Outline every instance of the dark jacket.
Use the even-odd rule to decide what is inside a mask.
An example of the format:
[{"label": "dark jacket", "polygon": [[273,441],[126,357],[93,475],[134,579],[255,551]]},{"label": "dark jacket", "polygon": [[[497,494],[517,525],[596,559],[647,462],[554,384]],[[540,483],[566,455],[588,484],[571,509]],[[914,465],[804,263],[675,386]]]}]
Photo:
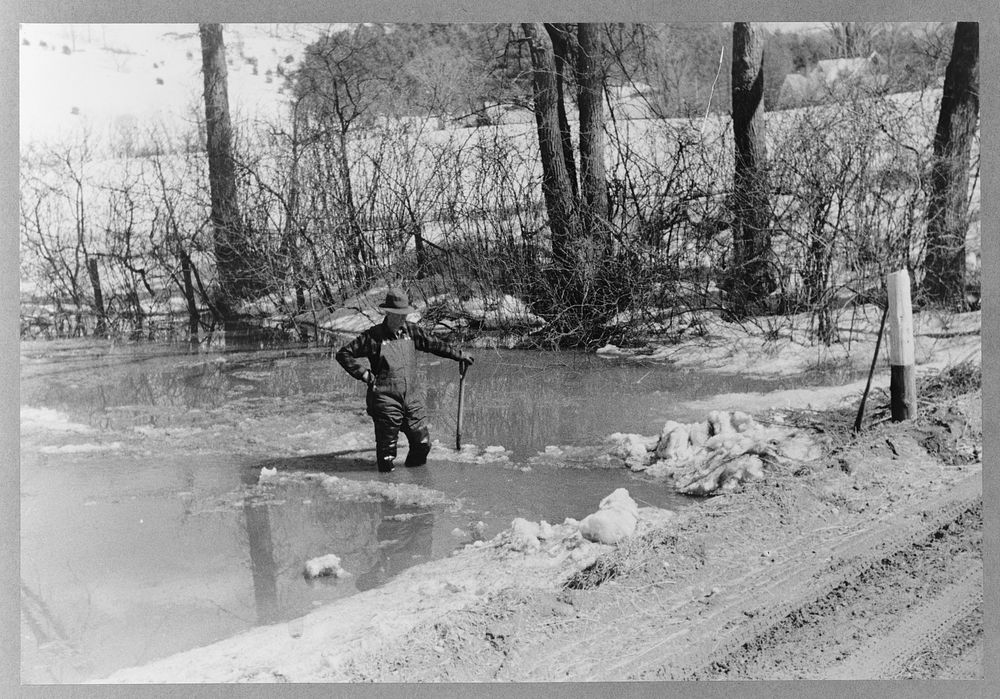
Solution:
[{"label": "dark jacket", "polygon": [[383,340],[396,339],[407,335],[414,341],[414,349],[457,361],[462,358],[462,351],[435,337],[415,324],[407,321],[395,337],[391,337],[387,326],[383,323],[373,326],[362,333],[352,341],[338,350],[335,357],[338,362],[354,379],[363,380],[367,369],[358,359],[368,358],[373,375],[377,375],[386,368],[381,365],[380,347]]}]

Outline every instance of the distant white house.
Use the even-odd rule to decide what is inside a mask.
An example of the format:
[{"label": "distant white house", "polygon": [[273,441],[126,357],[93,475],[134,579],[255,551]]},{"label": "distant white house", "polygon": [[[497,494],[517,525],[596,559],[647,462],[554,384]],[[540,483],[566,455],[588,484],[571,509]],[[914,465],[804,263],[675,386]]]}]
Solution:
[{"label": "distant white house", "polygon": [[851,88],[860,87],[875,89],[884,86],[887,79],[884,71],[885,61],[878,52],[874,52],[866,57],[827,59],[821,60],[805,74],[797,72],[786,76],[779,93],[778,104],[783,107],[796,106],[820,99],[843,94]]}]

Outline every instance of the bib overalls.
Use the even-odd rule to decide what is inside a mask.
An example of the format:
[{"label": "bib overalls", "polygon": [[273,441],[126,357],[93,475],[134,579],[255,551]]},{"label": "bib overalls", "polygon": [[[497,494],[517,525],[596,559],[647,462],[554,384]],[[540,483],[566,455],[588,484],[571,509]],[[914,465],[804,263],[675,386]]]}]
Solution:
[{"label": "bib overalls", "polygon": [[[404,465],[417,466],[425,464],[430,448],[424,403],[426,391],[417,379],[415,352],[419,351],[458,361],[462,359],[462,352],[449,344],[433,336],[411,322],[407,322],[394,334],[384,322],[367,330],[336,352],[336,359],[351,376],[359,380],[367,380],[369,373],[375,377],[366,394],[366,408],[374,423],[376,442],[376,454],[380,470],[390,470],[396,454],[398,433],[402,431],[406,435],[410,448]],[[366,368],[358,359],[367,359],[370,368]]]},{"label": "bib overalls", "polygon": [[398,432],[402,431],[406,435],[409,445],[409,452],[405,461],[405,466],[415,466],[425,464],[430,448],[424,403],[425,394],[416,378],[416,350],[413,339],[406,334],[396,339],[382,341],[380,347],[380,360],[376,362],[375,383],[369,387],[366,396],[367,411],[374,423],[376,442],[376,455],[379,466],[390,465],[396,456]]}]

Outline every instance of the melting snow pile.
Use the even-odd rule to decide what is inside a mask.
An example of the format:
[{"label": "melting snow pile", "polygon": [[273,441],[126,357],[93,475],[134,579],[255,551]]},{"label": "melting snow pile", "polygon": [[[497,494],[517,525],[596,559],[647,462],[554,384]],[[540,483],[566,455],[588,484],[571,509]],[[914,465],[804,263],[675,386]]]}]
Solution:
[{"label": "melting snow pile", "polygon": [[503,295],[498,298],[492,299],[477,297],[464,301],[460,300],[448,302],[445,308],[459,317],[473,321],[483,329],[490,330],[499,329],[512,324],[533,327],[537,327],[545,324],[544,320],[530,311],[528,307],[522,300],[510,295]]},{"label": "melting snow pile", "polygon": [[765,466],[783,459],[808,460],[819,456],[818,448],[807,437],[787,428],[762,426],[744,412],[712,411],[706,422],[684,424],[673,421],[666,422],[658,438],[616,433],[608,438],[613,444],[612,455],[624,460],[629,469],[672,480],[678,492],[699,495],[731,491],[744,481],[762,479]]},{"label": "melting snow pile", "polygon": [[639,508],[626,489],[620,488],[601,500],[598,510],[579,521],[569,517],[561,524],[553,525],[543,520],[537,523],[520,518],[513,519],[510,529],[498,536],[494,541],[498,545],[514,551],[532,554],[541,552],[552,556],[571,551],[571,558],[582,559],[593,554],[591,543],[615,545],[635,535],[643,523],[648,526],[671,519],[675,513],[653,507]]},{"label": "melting snow pile", "polygon": [[615,444],[612,455],[621,458],[631,470],[640,471],[645,469],[650,462],[649,452],[655,449],[657,444],[657,439],[634,434],[614,433],[607,439]]},{"label": "melting snow pile", "polygon": [[607,544],[615,544],[633,535],[635,531],[639,514],[637,505],[624,488],[619,488],[600,502],[598,511],[587,516],[579,524],[580,533],[586,540]]},{"label": "melting snow pile", "polygon": [[332,553],[321,557],[314,558],[306,562],[304,573],[307,578],[311,579],[319,577],[328,577],[343,578],[350,574],[341,567],[340,558]]}]

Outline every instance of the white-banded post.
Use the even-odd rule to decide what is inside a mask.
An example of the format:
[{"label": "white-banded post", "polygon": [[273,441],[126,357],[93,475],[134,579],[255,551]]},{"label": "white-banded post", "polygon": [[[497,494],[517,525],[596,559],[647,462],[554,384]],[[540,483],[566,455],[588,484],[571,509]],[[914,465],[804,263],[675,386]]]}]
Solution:
[{"label": "white-banded post", "polygon": [[915,379],[915,350],[913,332],[912,307],[909,276],[906,269],[888,274],[887,279],[888,311],[890,323],[890,345],[889,349],[891,374],[890,385],[890,397],[891,419],[896,422],[914,418],[917,414],[917,399]]}]

